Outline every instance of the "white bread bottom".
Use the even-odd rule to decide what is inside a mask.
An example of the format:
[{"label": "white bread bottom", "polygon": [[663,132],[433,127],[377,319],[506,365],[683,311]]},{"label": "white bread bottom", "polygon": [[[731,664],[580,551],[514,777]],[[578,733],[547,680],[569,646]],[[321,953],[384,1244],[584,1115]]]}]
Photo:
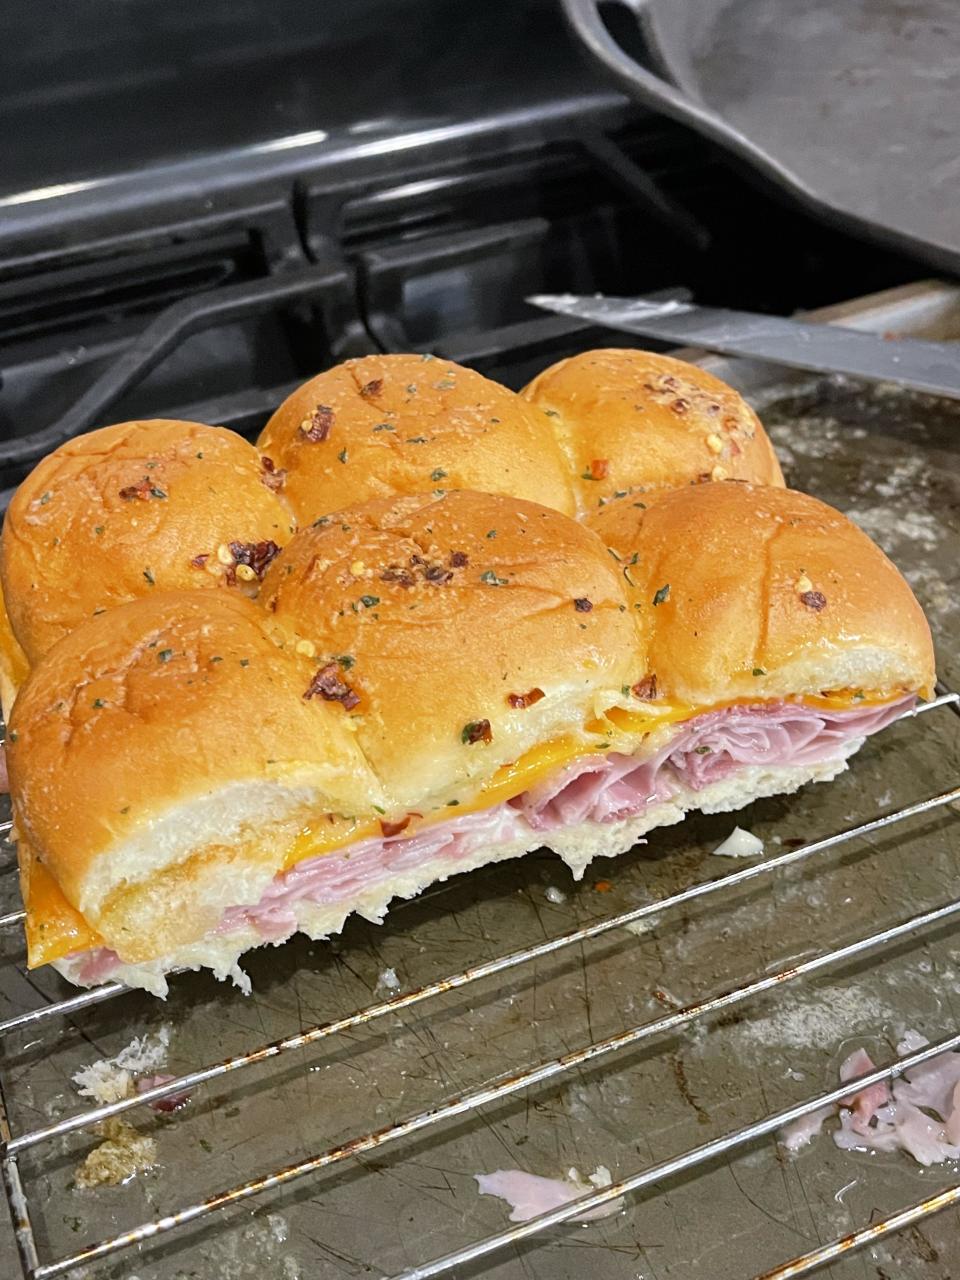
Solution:
[{"label": "white bread bottom", "polygon": [[[847,759],[862,745],[864,738],[845,743],[845,757],[808,765],[787,767],[743,766],[727,778],[696,791],[677,782],[671,799],[650,806],[643,815],[612,823],[587,822],[560,830],[541,832],[532,829],[522,838],[476,848],[453,865],[448,858],[434,858],[371,885],[350,902],[320,905],[304,900],[295,904],[296,930],[318,941],[338,933],[353,912],[374,923],[382,923],[393,898],[410,899],[427,887],[457,874],[544,848],[559,854],[578,881],[593,858],[616,856],[630,849],[652,828],[680,823],[688,812],[718,813],[736,810],[757,799],[777,794],[791,794],[807,783],[829,781],[847,768]],[[281,944],[286,938],[269,944],[252,925],[223,934],[212,934],[159,960],[144,964],[120,964],[110,978],[163,997],[167,991],[167,974],[173,970],[209,968],[219,980],[230,979],[245,992],[250,992],[250,980],[237,963],[241,955],[255,947]],[[69,957],[54,964],[62,975],[77,984],[78,960]]]}]

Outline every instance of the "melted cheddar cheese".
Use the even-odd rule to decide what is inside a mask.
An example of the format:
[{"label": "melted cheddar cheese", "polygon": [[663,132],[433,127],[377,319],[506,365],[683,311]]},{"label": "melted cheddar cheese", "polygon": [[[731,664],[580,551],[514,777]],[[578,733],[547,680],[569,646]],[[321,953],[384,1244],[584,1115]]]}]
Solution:
[{"label": "melted cheddar cheese", "polygon": [[309,858],[331,852],[348,844],[380,834],[378,823],[361,822],[356,819],[331,814],[323,816],[304,826],[290,846],[284,859],[283,866],[285,870]]},{"label": "melted cheddar cheese", "polygon": [[74,951],[87,950],[104,945],[101,937],[87,922],[81,913],[69,903],[59,885],[47,868],[34,859],[30,865],[28,887],[25,892],[26,906],[25,930],[28,949],[29,968],[34,968],[61,958]]}]

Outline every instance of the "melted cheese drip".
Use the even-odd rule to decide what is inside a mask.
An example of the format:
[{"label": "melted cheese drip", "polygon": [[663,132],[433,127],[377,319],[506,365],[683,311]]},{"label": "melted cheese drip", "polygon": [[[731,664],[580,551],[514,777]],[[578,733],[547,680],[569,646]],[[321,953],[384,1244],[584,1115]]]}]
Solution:
[{"label": "melted cheese drip", "polygon": [[68,902],[59,885],[46,867],[34,860],[30,867],[28,885],[25,891],[26,911],[25,933],[27,942],[29,967],[34,968],[61,958],[73,951],[92,949],[103,945],[103,939],[87,922],[81,913]]},{"label": "melted cheese drip", "polygon": [[[69,904],[52,874],[35,860],[25,878],[26,924],[29,968],[59,959],[71,952],[103,945],[103,940],[76,909]],[[502,765],[472,798],[412,820],[408,831],[502,803],[527,790],[582,755],[596,753],[596,743],[570,735],[536,746],[515,761]],[[380,834],[380,823],[326,814],[305,826],[290,846],[283,864],[284,871],[306,860]],[[656,715],[613,707],[602,718],[586,727],[594,733],[610,732],[611,727],[620,734],[644,735],[661,726],[688,719],[707,710],[719,710],[726,706],[753,703],[753,699],[741,698],[709,708],[697,709],[681,705],[659,708]],[[823,709],[844,710],[891,700],[873,691],[864,691],[864,697],[854,700],[851,692],[795,699]]]}]

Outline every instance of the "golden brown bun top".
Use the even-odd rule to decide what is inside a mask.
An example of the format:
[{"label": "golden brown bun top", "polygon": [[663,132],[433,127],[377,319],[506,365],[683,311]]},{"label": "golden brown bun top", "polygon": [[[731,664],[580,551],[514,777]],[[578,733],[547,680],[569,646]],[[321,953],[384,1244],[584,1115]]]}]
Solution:
[{"label": "golden brown bun top", "polygon": [[562,360],[537,376],[521,394],[549,416],[575,479],[579,509],[589,513],[618,492],[679,487],[698,480],[731,478],[781,486],[784,480],[772,446],[756,415],[736,391],[703,369],[667,356],[630,349],[599,349]]},{"label": "golden brown bun top", "polygon": [[257,585],[237,578],[222,561],[231,542],[248,546],[269,542],[283,546],[294,529],[285,501],[271,486],[277,482],[264,469],[254,447],[229,430],[185,422],[158,420],[123,423],[88,433],[64,445],[42,460],[18,488],[5,518],[0,563],[6,601],[13,629],[31,663],[87,617],[156,590],[201,588],[231,582],[242,592]]},{"label": "golden brown bun top", "polygon": [[[597,709],[621,698],[621,687],[637,680],[644,670],[619,568],[595,535],[560,513],[515,499],[458,490],[438,499],[428,496],[384,500],[338,514],[298,533],[264,578],[260,602],[281,628],[321,660],[339,661],[342,677],[360,701],[356,709],[359,743],[397,804],[444,803],[472,778],[489,775],[536,744],[570,732],[580,736]],[[544,694],[525,707],[511,706],[511,700],[538,690]],[[490,740],[476,727],[488,720]]]},{"label": "golden brown bun top", "polygon": [[575,502],[567,465],[542,414],[511,391],[473,371],[441,358],[401,354],[367,356],[349,360],[317,376],[295,391],[272,416],[259,439],[259,449],[287,474],[285,491],[301,525],[322,515],[375,498],[452,489],[470,489],[515,495],[572,514]]},{"label": "golden brown bun top", "polygon": [[378,796],[376,784],[344,723],[341,708],[304,696],[317,667],[295,653],[279,651],[264,630],[262,612],[254,602],[227,592],[170,592],[135,601],[89,621],[58,643],[35,667],[17,697],[6,746],[17,823],[30,845],[42,854],[70,901],[79,907],[98,853],[137,833],[172,806],[216,791],[224,783],[270,780],[296,786],[317,785],[330,797],[331,807],[368,805]]},{"label": "golden brown bun top", "polygon": [[690,486],[641,499],[635,494],[609,503],[587,522],[618,555],[630,579],[639,624],[644,628],[651,673],[656,674],[662,698],[695,706],[737,698],[761,699],[787,695],[862,690],[866,696],[892,697],[902,691],[932,691],[935,659],[928,624],[908,584],[883,552],[844,515],[808,495],[784,489],[730,482]]}]

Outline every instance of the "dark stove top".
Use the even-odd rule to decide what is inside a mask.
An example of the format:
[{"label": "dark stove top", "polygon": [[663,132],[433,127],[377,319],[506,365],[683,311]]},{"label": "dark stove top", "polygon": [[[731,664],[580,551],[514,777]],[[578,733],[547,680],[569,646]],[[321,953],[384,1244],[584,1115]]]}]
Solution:
[{"label": "dark stove top", "polygon": [[98,0],[65,0],[53,35],[10,13],[0,16],[0,122],[7,152],[0,194],[0,489],[8,490],[39,455],[78,431],[135,416],[191,417],[253,433],[290,386],[337,359],[369,349],[433,349],[515,385],[562,353],[624,339],[533,313],[522,300],[533,291],[636,292],[685,287],[700,300],[787,314],[915,278],[916,265],[815,223],[754,184],[700,138],[640,111],[595,80],[574,51],[550,0],[465,6],[446,0],[353,0],[350,6],[245,0],[205,5],[128,3],[105,10]]}]

